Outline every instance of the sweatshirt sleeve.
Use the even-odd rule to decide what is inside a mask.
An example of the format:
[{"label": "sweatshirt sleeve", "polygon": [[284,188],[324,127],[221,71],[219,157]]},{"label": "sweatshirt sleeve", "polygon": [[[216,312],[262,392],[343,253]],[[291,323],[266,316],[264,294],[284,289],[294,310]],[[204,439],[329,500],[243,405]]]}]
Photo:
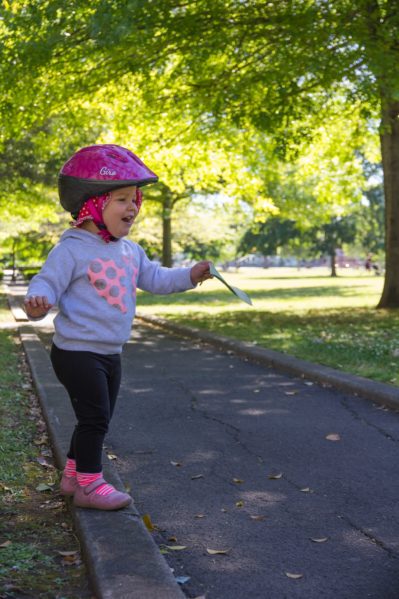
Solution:
[{"label": "sweatshirt sleeve", "polygon": [[157,263],[150,261],[142,248],[138,246],[140,264],[137,285],[140,289],[156,294],[168,294],[176,292],[182,292],[195,287],[191,280],[190,274],[191,268],[169,268],[161,266]]},{"label": "sweatshirt sleeve", "polygon": [[27,296],[46,296],[50,304],[57,306],[62,295],[69,285],[72,278],[74,267],[74,260],[67,248],[59,244],[52,249],[49,254],[46,261],[38,274],[33,277],[28,288]]}]

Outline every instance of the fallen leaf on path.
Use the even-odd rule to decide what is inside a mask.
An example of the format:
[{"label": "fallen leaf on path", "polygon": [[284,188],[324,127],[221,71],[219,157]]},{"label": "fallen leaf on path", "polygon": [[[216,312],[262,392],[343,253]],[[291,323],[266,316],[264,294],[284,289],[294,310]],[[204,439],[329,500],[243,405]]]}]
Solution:
[{"label": "fallen leaf on path", "polygon": [[313,493],[313,490],[311,488],[307,487],[300,489],[301,492],[308,493]]},{"label": "fallen leaf on path", "polygon": [[237,501],[235,504],[236,507],[239,508],[243,507],[244,506],[244,502],[242,501]]},{"label": "fallen leaf on path", "polygon": [[261,515],[251,515],[250,518],[255,521],[264,521],[266,517],[267,516]]},{"label": "fallen leaf on path", "polygon": [[81,561],[80,556],[78,551],[57,551],[58,554],[62,556],[62,564],[65,566],[77,566],[81,564]]},{"label": "fallen leaf on path", "polygon": [[201,519],[206,517],[205,514],[196,514],[194,517],[197,519]]},{"label": "fallen leaf on path", "polygon": [[233,482],[237,484],[241,484],[244,483],[244,480],[237,478],[233,478]]},{"label": "fallen leaf on path", "polygon": [[324,537],[320,538],[310,538],[311,541],[317,543],[323,543],[327,541],[328,539],[328,537]]},{"label": "fallen leaf on path", "polygon": [[173,461],[172,461],[169,463],[173,466],[177,467],[181,467],[182,465],[181,463]]},{"label": "fallen leaf on path", "polygon": [[190,577],[188,576],[179,576],[174,578],[178,584],[184,584],[190,580]]},{"label": "fallen leaf on path", "polygon": [[48,463],[44,456],[39,456],[36,460],[38,463],[44,467],[49,468],[54,468],[52,464]]},{"label": "fallen leaf on path", "polygon": [[268,475],[268,479],[274,480],[281,479],[283,475],[282,473],[271,473]]},{"label": "fallen leaf on path", "polygon": [[152,532],[159,529],[158,528],[158,527],[152,523],[151,518],[149,514],[144,514],[142,517],[142,519],[148,531]]},{"label": "fallen leaf on path", "polygon": [[169,543],[170,542],[177,542],[177,538],[174,536],[172,536],[167,539]]},{"label": "fallen leaf on path", "polygon": [[329,433],[325,438],[330,441],[340,441],[341,439],[340,435],[337,433]]},{"label": "fallen leaf on path", "polygon": [[284,391],[285,395],[292,396],[298,394],[298,391],[297,390],[293,390],[291,391]]},{"label": "fallen leaf on path", "polygon": [[47,430],[47,427],[44,421],[39,421],[36,425],[38,432],[43,433]]},{"label": "fallen leaf on path", "polygon": [[39,438],[36,439],[32,442],[36,445],[41,445],[46,444],[48,443],[48,439],[47,435],[44,434]]},{"label": "fallen leaf on path", "polygon": [[54,509],[54,510],[58,509],[63,508],[64,504],[65,503],[61,500],[59,501],[45,501],[42,505],[41,503],[40,508],[45,509]]},{"label": "fallen leaf on path", "polygon": [[36,491],[43,492],[47,491],[51,491],[54,489],[48,484],[45,483],[41,483],[36,487]]},{"label": "fallen leaf on path", "polygon": [[107,456],[109,460],[117,460],[118,458],[115,454],[109,453],[108,452]]},{"label": "fallen leaf on path", "polygon": [[285,572],[285,573],[288,578],[295,579],[299,579],[303,577],[303,574],[301,573],[295,573]]},{"label": "fallen leaf on path", "polygon": [[204,475],[203,474],[199,474],[197,475],[191,476],[191,480],[195,480],[199,479],[204,478]]},{"label": "fallen leaf on path", "polygon": [[208,554],[213,555],[227,555],[230,551],[230,549],[224,549],[226,550],[218,549],[213,549],[207,548],[206,550]]},{"label": "fallen leaf on path", "polygon": [[187,549],[187,546],[180,546],[176,545],[172,546],[167,545],[163,546],[165,549],[175,551],[181,551]]}]

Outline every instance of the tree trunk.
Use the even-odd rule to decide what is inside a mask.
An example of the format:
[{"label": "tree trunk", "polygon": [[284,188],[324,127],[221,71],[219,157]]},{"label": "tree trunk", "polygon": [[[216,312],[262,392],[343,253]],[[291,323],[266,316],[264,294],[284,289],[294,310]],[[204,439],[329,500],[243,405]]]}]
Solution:
[{"label": "tree trunk", "polygon": [[163,227],[163,236],[162,259],[162,265],[168,267],[172,267],[172,236],[171,219],[173,204],[172,199],[167,193],[164,198],[163,205],[162,217]]},{"label": "tree trunk", "polygon": [[381,298],[377,308],[399,308],[399,102],[392,101],[388,102],[383,102],[380,135],[383,171],[384,177],[385,211],[385,228],[386,232],[385,239],[385,281]]},{"label": "tree trunk", "polygon": [[330,254],[331,264],[331,277],[337,277],[336,262],[336,258],[335,247]]}]

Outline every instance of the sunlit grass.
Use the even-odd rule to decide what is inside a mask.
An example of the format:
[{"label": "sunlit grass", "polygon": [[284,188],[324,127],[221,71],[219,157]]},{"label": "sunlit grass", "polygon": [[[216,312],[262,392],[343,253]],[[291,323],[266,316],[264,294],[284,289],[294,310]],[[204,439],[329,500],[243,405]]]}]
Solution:
[{"label": "sunlit grass", "polygon": [[208,329],[218,334],[256,343],[260,346],[281,351],[309,360],[378,380],[399,384],[399,311],[375,310],[382,291],[383,278],[368,274],[362,271],[341,271],[339,277],[331,278],[327,269],[246,269],[235,272],[222,273],[229,283],[242,289],[250,295],[254,304],[252,308],[236,299],[218,280],[208,281],[194,291],[183,294],[167,296],[156,296],[141,292],[138,299],[138,311],[144,314],[152,314],[175,320],[185,325]]},{"label": "sunlit grass", "polygon": [[[383,279],[354,271],[343,271],[343,275],[336,278],[330,278],[328,269],[269,269],[247,268],[236,272],[221,273],[231,285],[241,288],[251,296],[255,310],[276,312],[287,311],[298,312],[311,309],[335,309],[359,307],[375,307],[382,292]],[[205,283],[193,292],[169,296],[153,296],[143,293],[139,299],[140,311],[151,312],[150,306],[157,305],[157,313],[181,313],[184,305],[184,313],[201,311],[218,314],[221,309],[227,308],[231,311],[241,311],[244,304],[237,299],[218,281],[214,279]]]}]

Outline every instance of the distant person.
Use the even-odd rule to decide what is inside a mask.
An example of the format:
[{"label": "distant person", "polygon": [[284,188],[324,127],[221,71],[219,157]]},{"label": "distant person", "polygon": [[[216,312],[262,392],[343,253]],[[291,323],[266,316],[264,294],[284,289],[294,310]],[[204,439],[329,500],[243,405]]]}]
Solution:
[{"label": "distant person", "polygon": [[103,443],[115,406],[121,379],[121,353],[123,345],[129,338],[136,307],[136,287],[157,294],[166,294],[185,291],[210,278],[210,262],[201,261],[190,268],[165,268],[150,260],[138,244],[126,238],[139,212],[143,200],[141,186],[157,182],[158,178],[138,157],[128,150],[116,145],[95,145],[78,150],[63,166],[59,175],[59,190],[61,205],[72,214],[74,220],[50,253],[42,269],[31,281],[25,301],[26,314],[32,319],[42,319],[55,304],[60,309],[54,321],[55,331],[51,353],[51,359],[56,375],[68,392],[77,420],[61,481],[61,494],[73,496],[75,506],[105,510],[115,510],[129,505],[131,498],[129,494],[120,492],[104,480],[102,474],[102,455]]},{"label": "distant person", "polygon": [[365,268],[367,272],[371,272],[373,271],[376,276],[380,275],[380,269],[378,263],[374,262],[371,254],[368,254],[365,263]]}]

